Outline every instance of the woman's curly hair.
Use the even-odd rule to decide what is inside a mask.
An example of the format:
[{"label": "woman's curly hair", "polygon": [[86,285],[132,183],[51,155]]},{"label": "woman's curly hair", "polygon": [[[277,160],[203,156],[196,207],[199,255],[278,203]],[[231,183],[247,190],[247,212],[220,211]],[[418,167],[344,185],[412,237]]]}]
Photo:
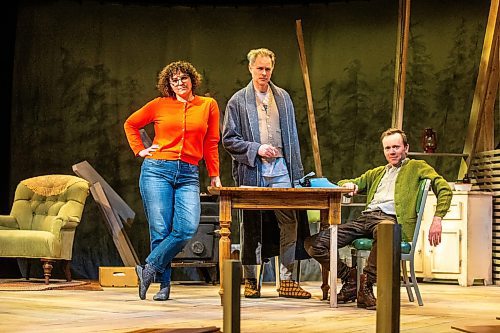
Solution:
[{"label": "woman's curly hair", "polygon": [[184,61],[176,61],[169,64],[162,69],[158,76],[158,80],[157,87],[161,94],[166,97],[171,97],[176,96],[170,84],[170,81],[172,77],[180,72],[186,74],[190,77],[192,85],[192,91],[194,92],[196,88],[200,85],[202,81],[202,77],[191,63]]}]

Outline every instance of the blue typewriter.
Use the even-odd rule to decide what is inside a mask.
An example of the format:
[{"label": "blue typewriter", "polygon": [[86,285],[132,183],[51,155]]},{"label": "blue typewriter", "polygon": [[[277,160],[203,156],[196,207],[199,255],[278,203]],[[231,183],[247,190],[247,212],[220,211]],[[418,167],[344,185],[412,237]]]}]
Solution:
[{"label": "blue typewriter", "polygon": [[315,172],[311,172],[299,179],[294,181],[294,187],[299,188],[303,187],[320,188],[334,188],[339,187],[338,185],[330,182],[327,178],[323,177],[313,177],[315,176]]}]

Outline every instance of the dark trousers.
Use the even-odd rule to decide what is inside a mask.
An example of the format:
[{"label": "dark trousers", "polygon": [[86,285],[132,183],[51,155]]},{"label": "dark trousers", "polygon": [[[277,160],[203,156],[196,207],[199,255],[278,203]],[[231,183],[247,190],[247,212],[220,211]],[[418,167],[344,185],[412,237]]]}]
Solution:
[{"label": "dark trousers", "polygon": [[[338,225],[338,238],[337,236],[338,249],[351,244],[355,239],[362,238],[373,238],[373,243],[372,248],[365,267],[363,271],[367,276],[367,280],[372,283],[376,282],[377,241],[377,225],[383,221],[389,221],[393,223],[397,223],[396,216],[386,214],[381,211],[374,211],[370,212],[364,212],[357,218],[342,224]],[[318,233],[305,239],[305,248],[309,255],[315,259],[326,268],[330,269],[330,229],[323,229]],[[337,275],[344,282],[347,280],[350,268],[345,263],[341,262],[337,253]]]}]

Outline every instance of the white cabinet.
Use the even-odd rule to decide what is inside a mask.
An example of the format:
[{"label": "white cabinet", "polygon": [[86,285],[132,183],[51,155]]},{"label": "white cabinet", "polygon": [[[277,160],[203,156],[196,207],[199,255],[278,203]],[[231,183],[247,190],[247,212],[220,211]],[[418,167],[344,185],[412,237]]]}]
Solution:
[{"label": "white cabinet", "polygon": [[433,279],[447,279],[458,280],[459,286],[472,286],[475,279],[482,279],[485,285],[492,283],[492,194],[488,192],[478,192],[454,191],[450,209],[442,221],[442,243],[436,247],[429,246],[428,233],[434,215],[436,204],[436,198],[431,191],[428,195],[418,241],[415,254],[415,269],[417,277],[422,277],[426,280]]}]

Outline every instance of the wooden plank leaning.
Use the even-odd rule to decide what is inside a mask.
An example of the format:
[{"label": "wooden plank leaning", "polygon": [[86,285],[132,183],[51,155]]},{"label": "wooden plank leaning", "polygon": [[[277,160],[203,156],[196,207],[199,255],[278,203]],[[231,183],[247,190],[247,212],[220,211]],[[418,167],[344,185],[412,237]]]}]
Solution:
[{"label": "wooden plank leaning", "polygon": [[128,226],[132,224],[135,217],[135,213],[127,204],[113,189],[95,169],[91,166],[89,162],[85,160],[72,166],[73,171],[80,177],[85,179],[91,183],[91,184],[100,183],[113,209],[122,221]]},{"label": "wooden plank leaning", "polygon": [[73,171],[79,176],[85,179],[91,183],[90,191],[102,214],[106,223],[106,226],[112,237],[114,243],[125,266],[132,267],[138,265],[140,262],[136,253],[125,230],[124,223],[121,221],[131,224],[136,214],[87,161],[84,161],[77,164],[73,165]]}]

